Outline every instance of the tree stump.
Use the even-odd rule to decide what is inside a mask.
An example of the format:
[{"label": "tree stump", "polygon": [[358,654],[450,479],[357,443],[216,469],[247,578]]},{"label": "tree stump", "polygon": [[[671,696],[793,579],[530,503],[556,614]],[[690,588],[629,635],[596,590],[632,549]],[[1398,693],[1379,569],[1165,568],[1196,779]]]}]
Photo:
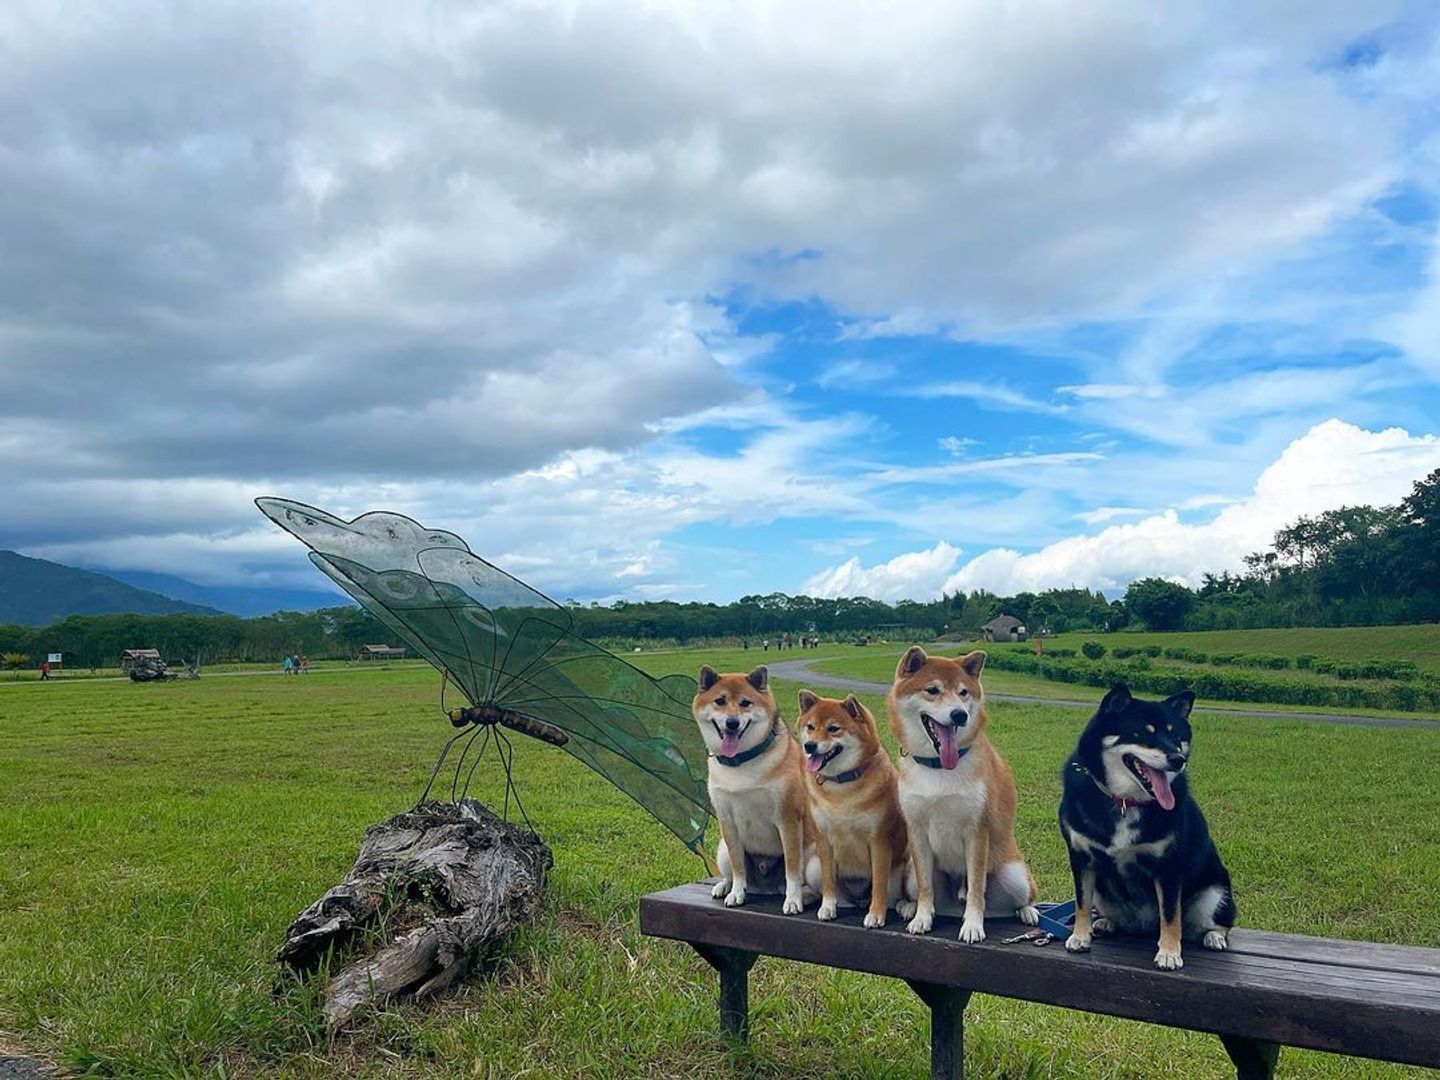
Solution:
[{"label": "tree stump", "polygon": [[476,801],[467,799],[457,804],[428,802],[368,828],[358,856],[347,877],[299,915],[291,925],[277,959],[299,973],[311,973],[333,948],[335,956],[359,953],[330,979],[323,1011],[328,1029],[334,1034],[363,1004],[429,997],[451,986],[477,962],[490,958],[504,939],[538,912],[552,858],[549,847],[534,833],[504,821]]}]

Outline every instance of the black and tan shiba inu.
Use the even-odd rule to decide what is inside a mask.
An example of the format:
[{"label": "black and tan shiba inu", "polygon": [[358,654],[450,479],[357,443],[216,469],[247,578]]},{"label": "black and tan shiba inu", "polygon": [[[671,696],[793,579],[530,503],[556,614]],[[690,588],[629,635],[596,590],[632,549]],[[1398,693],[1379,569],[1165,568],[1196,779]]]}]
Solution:
[{"label": "black and tan shiba inu", "polygon": [[[1204,816],[1190,795],[1185,774],[1191,751],[1190,717],[1195,695],[1187,690],[1158,703],[1134,698],[1123,682],[1110,689],[1085,729],[1064,771],[1059,823],[1069,850],[1078,910],[1067,950],[1089,950],[1093,934],[1110,930],[1159,935],[1155,966],[1168,971],[1182,967],[1181,938],[1198,939],[1206,948],[1225,949],[1236,917],[1230,878],[1211,839]],[[1092,923],[1092,907],[1099,915]]]},{"label": "black and tan shiba inu", "polygon": [[888,700],[891,728],[901,748],[899,795],[910,841],[912,861],[905,892],[914,899],[900,910],[912,935],[930,932],[937,908],[943,912],[964,908],[959,940],[972,943],[985,939],[984,919],[987,914],[1012,914],[1031,926],[1038,922],[1035,884],[1014,837],[1017,796],[1013,772],[985,734],[987,722],[980,676],[987,654],[978,650],[956,659],[931,656],[915,645],[900,658]]},{"label": "black and tan shiba inu", "polygon": [[840,906],[866,906],[865,927],[884,926],[888,906],[899,901],[909,855],[906,829],[899,803],[896,773],[880,741],[874,716],[853,694],[842,700],[819,697],[807,690],[800,691],[797,731],[805,756],[810,811],[815,830],[815,856],[807,860],[807,885],[822,898],[817,916],[823,920],[835,919]]},{"label": "black and tan shiba inu", "polygon": [[707,666],[700,669],[692,712],[709,752],[708,790],[722,836],[716,858],[721,876],[712,893],[729,907],[743,905],[748,892],[784,893],[783,914],[797,914],[805,903],[804,874],[807,847],[812,837],[800,748],[783,726],[764,665],[747,674],[719,674]]}]

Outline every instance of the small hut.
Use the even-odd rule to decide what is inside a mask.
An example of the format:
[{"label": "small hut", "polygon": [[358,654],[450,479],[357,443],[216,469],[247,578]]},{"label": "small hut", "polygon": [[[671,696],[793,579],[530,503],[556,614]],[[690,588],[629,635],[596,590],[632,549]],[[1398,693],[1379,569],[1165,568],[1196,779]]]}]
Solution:
[{"label": "small hut", "polygon": [[981,628],[984,639],[991,642],[1002,641],[1023,641],[1027,639],[1027,628],[1017,617],[1002,613]]},{"label": "small hut", "polygon": [[122,672],[129,673],[139,661],[158,661],[162,659],[160,651],[155,649],[123,649],[120,655],[120,668]]},{"label": "small hut", "polygon": [[362,646],[359,652],[358,659],[362,661],[379,660],[400,660],[406,657],[406,648],[402,646],[392,646],[380,644],[368,644]]}]

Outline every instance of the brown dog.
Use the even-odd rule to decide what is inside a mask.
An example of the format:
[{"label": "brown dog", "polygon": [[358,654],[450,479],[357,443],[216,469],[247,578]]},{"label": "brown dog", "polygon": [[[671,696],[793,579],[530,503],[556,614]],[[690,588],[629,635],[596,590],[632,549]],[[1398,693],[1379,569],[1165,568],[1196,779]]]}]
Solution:
[{"label": "brown dog", "polygon": [[1034,882],[1014,838],[1016,787],[1011,769],[983,733],[987,722],[979,678],[987,653],[976,650],[956,660],[929,656],[919,646],[908,649],[900,660],[888,700],[891,727],[901,747],[899,795],[909,833],[913,882],[907,882],[907,893],[915,898],[915,909],[907,927],[910,933],[927,933],[933,925],[937,886],[943,898],[963,901],[962,942],[983,941],[985,914],[1014,913],[1029,926],[1038,923]]},{"label": "brown dog", "polygon": [[758,893],[779,892],[783,881],[784,914],[800,913],[804,902],[804,871],[810,827],[800,748],[784,729],[768,683],[768,672],[764,665],[747,674],[718,674],[706,665],[699,671],[699,691],[691,704],[693,715],[710,752],[708,789],[722,835],[716,857],[722,875],[712,894],[730,907],[743,905],[749,888]]},{"label": "brown dog", "polygon": [[821,895],[820,920],[835,919],[841,899],[849,906],[866,905],[865,927],[884,926],[887,908],[899,899],[908,853],[906,829],[898,798],[896,773],[878,737],[875,718],[853,694],[842,700],[822,698],[807,690],[800,691],[797,730],[805,755],[811,816],[814,824],[816,857],[807,861],[807,884]]}]

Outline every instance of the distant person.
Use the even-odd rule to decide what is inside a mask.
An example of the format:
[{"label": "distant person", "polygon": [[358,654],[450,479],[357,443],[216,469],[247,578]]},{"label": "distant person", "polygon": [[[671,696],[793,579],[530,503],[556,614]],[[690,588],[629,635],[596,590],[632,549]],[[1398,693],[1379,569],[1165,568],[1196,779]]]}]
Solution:
[{"label": "distant person", "polygon": [[50,678],[50,665],[48,659],[41,664],[40,671],[40,677],[41,681],[48,681]]},{"label": "distant person", "polygon": [[293,657],[287,654],[283,659],[282,670],[282,674],[289,675],[293,673]]},{"label": "distant person", "polygon": [[742,639],[742,650],[748,651],[748,639]]},{"label": "distant person", "polygon": [[769,646],[769,639],[767,638],[762,640],[762,651],[768,652]]}]

